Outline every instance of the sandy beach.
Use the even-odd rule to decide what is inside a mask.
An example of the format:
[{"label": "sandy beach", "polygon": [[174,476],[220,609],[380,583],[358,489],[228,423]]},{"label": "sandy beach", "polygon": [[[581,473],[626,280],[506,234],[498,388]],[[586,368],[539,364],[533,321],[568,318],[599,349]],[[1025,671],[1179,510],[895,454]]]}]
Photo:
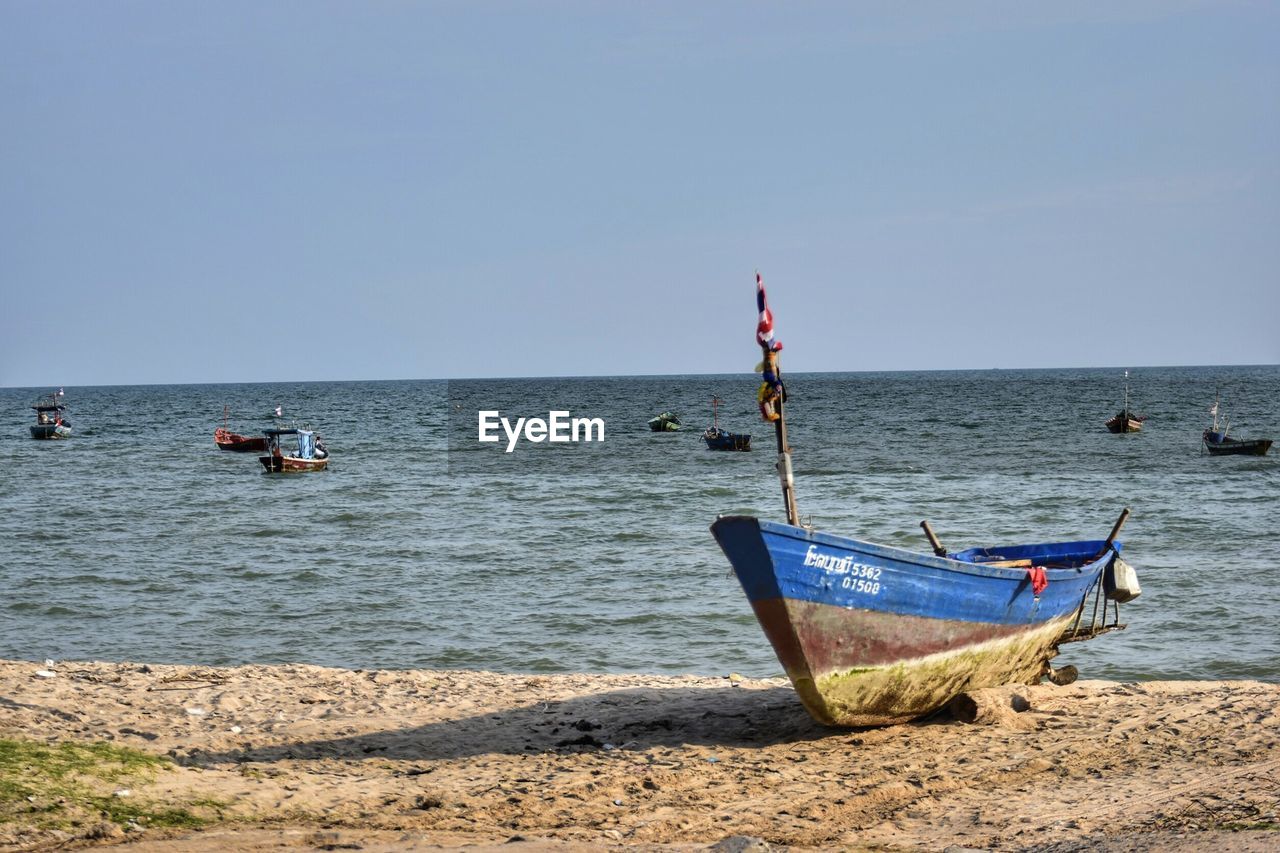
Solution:
[{"label": "sandy beach", "polygon": [[512,675],[470,671],[355,671],[296,665],[214,668],[131,663],[2,661],[0,665],[0,739],[51,744],[108,742],[171,759],[149,776],[108,784],[104,795],[152,808],[179,807],[204,822],[198,828],[153,826],[144,818],[113,824],[69,796],[50,804],[35,792],[0,810],[0,848],[25,849],[132,843],[158,850],[483,848],[569,850],[622,846],[703,849],[1180,849],[1270,850],[1280,846],[1280,685],[1254,682],[1100,682],[995,689],[974,695],[972,722],[944,712],[924,721],[880,729],[834,730],[812,723],[786,680],[622,675]]}]

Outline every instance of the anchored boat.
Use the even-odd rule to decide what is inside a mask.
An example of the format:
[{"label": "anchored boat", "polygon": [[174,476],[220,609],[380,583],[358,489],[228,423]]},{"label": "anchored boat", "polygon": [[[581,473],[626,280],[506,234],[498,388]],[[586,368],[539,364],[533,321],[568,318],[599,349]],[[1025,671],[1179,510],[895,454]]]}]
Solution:
[{"label": "anchored boat", "polygon": [[733,433],[718,427],[718,405],[722,402],[718,397],[712,396],[713,412],[713,424],[704,431],[703,438],[709,449],[724,451],[750,451],[750,434]]},{"label": "anchored boat", "polygon": [[70,423],[65,416],[66,407],[61,403],[60,399],[65,393],[60,389],[41,399],[31,407],[35,410],[37,417],[37,423],[30,426],[30,434],[33,439],[45,440],[69,438],[72,432]]},{"label": "anchored boat", "polygon": [[1139,432],[1147,418],[1131,411],[1129,407],[1129,371],[1125,370],[1125,389],[1124,404],[1121,410],[1104,424],[1110,433],[1114,434],[1131,433]]},{"label": "anchored boat", "polygon": [[267,448],[267,440],[265,436],[253,437],[241,435],[230,431],[228,422],[229,418],[229,407],[224,406],[224,425],[215,429],[214,440],[217,447],[222,450],[236,452],[264,452]]},{"label": "anchored boat", "polygon": [[329,461],[329,455],[323,441],[311,430],[297,428],[273,429],[264,431],[267,454],[258,458],[268,473],[286,473],[325,470]]},{"label": "anchored boat", "polygon": [[[1106,539],[946,551],[925,521],[921,523],[934,550],[930,555],[816,530],[799,522],[783,406],[786,397],[777,358],[782,345],[776,341],[762,281],[757,274],[758,341],[764,352],[761,410],[776,427],[779,471],[787,517],[786,524],[747,516],[720,516],[710,529],[729,560],[757,618],[804,705],[819,723],[847,726],[887,725],[929,715],[967,689],[1011,683],[1034,683],[1052,672],[1049,663],[1059,644],[1120,628],[1118,603],[1136,597],[1139,590],[1131,569],[1119,559],[1118,533],[1129,513],[1125,508]],[[1087,603],[1092,596],[1093,610],[1086,620]]]},{"label": "anchored boat", "polygon": [[1274,441],[1270,439],[1245,439],[1233,438],[1228,435],[1229,421],[1225,420],[1219,425],[1219,400],[1215,397],[1215,402],[1210,411],[1213,421],[1210,427],[1204,430],[1202,437],[1203,445],[1210,455],[1252,455],[1261,456],[1266,454]]}]

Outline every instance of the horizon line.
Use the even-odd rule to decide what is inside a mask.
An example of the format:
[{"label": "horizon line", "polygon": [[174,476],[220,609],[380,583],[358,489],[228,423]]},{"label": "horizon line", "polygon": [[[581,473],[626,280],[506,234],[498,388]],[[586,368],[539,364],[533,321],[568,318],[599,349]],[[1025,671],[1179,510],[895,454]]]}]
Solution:
[{"label": "horizon line", "polygon": [[[91,388],[181,386],[298,384],[400,382],[463,382],[516,380],[633,379],[688,377],[757,377],[755,372],[736,371],[732,372],[678,373],[568,374],[442,377],[327,379],[287,379],[145,382],[47,385],[0,386],[3,391],[24,391],[55,387]],[[787,372],[790,376],[805,375],[943,373],[1059,371],[1087,371],[1228,368],[1253,368],[1280,367],[1280,363],[1256,363],[1250,364],[1178,364],[1123,366],[1116,365],[1104,366],[1014,367],[835,370],[798,370]]]}]

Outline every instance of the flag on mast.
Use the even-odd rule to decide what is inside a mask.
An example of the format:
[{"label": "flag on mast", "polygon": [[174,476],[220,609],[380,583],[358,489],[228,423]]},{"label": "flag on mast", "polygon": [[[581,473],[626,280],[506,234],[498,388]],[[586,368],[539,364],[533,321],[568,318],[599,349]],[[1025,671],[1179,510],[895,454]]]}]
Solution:
[{"label": "flag on mast", "polygon": [[782,344],[774,339],[773,318],[767,304],[767,298],[761,275],[756,272],[757,288],[758,323],[756,336],[758,344],[771,351],[778,351],[782,349]]}]

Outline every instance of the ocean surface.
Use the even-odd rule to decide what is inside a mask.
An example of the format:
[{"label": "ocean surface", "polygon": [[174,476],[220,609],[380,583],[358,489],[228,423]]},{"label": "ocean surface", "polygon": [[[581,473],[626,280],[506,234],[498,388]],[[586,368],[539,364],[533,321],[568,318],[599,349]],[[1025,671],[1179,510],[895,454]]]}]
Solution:
[{"label": "ocean surface", "polygon": [[[96,659],[215,665],[287,661],[356,668],[466,668],[513,672],[552,672],[781,675],[781,668],[707,528],[718,513],[748,513],[783,520],[771,429],[757,414],[753,375],[717,376],[66,387],[73,438],[62,442],[30,440],[31,404],[52,389],[0,389],[0,658],[34,660]],[[788,375],[789,417],[799,511],[820,529],[927,551],[918,522],[926,518],[948,548],[1105,537],[1123,506],[1133,511],[1120,539],[1142,582],[1143,596],[1121,609],[1128,629],[1064,648],[1058,663],[1075,663],[1084,677],[1119,679],[1280,679],[1280,447],[1265,457],[1209,457],[1199,440],[1216,393],[1236,435],[1280,438],[1280,367],[1134,368],[1129,381],[1132,406],[1149,417],[1142,434],[1111,436],[1102,426],[1124,400],[1123,369],[1012,370]],[[232,430],[252,434],[272,425],[277,404],[288,421],[319,430],[333,455],[326,473],[264,475],[255,455],[220,452],[211,439],[228,405]],[[561,410],[605,421],[604,442],[551,443],[478,442],[478,409],[515,420]],[[717,394],[722,426],[754,435],[751,453],[710,453],[700,440]],[[681,414],[686,431],[655,435],[645,421],[665,409]]]}]

